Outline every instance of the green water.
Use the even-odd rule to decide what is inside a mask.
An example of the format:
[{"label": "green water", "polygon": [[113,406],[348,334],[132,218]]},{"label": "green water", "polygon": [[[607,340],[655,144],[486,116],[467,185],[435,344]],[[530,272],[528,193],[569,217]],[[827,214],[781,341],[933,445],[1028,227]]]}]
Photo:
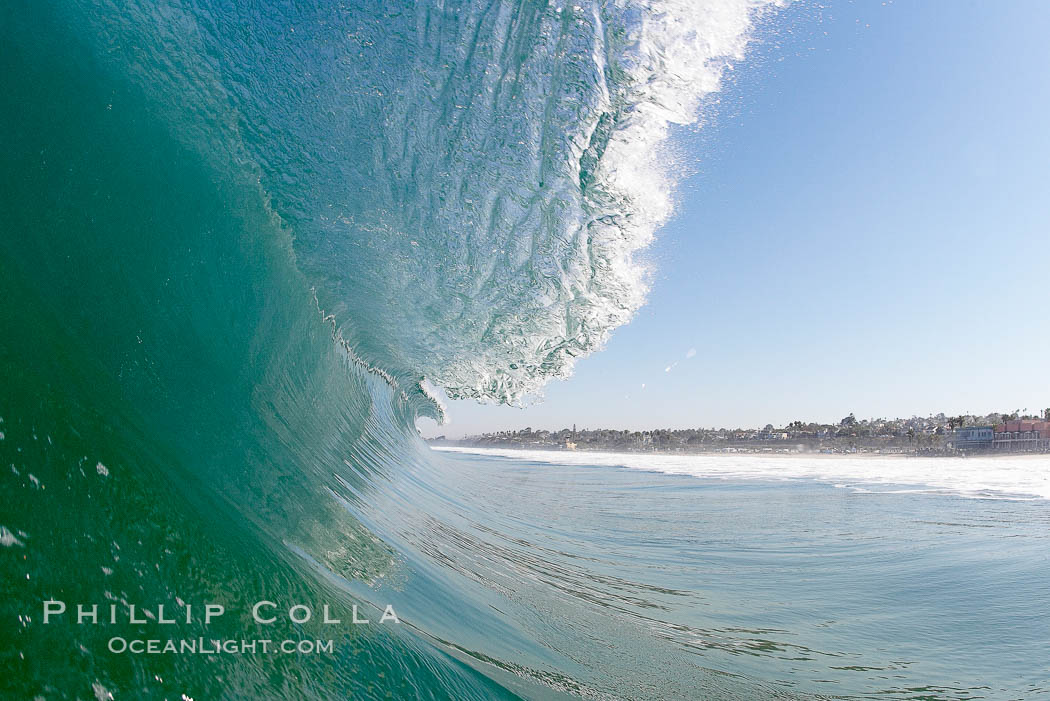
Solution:
[{"label": "green water", "polygon": [[[0,346],[3,523],[21,543],[3,549],[3,637],[0,682],[5,698],[85,698],[97,682],[122,698],[414,697],[491,697],[502,693],[490,682],[400,630],[340,628],[336,655],[251,658],[157,656],[147,660],[107,653],[106,640],[133,632],[119,626],[41,626],[42,600],[141,605],[218,602],[234,611],[266,597],[281,602],[350,601],[345,590],[330,586],[290,546],[303,550],[341,575],[369,582],[396,568],[396,553],[332,502],[327,489],[372,488],[374,471],[342,462],[369,448],[364,425],[380,411],[389,413],[384,451],[405,450],[406,405],[386,383],[349,362],[292,263],[289,239],[255,189],[184,147],[147,108],[138,90],[114,79],[43,11],[21,8],[6,30],[0,130],[5,133],[0,284],[3,342]],[[178,636],[257,637],[258,628],[231,615],[207,627],[179,625]],[[321,628],[277,624],[265,633],[275,637],[321,636]]]}]

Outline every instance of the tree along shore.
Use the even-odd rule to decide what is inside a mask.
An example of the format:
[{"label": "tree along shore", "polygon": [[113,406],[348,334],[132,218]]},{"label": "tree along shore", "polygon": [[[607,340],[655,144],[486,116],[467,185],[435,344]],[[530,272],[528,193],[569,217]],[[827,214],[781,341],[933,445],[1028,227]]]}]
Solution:
[{"label": "tree along shore", "polygon": [[835,424],[794,421],[780,429],[768,423],[764,428],[713,428],[659,429],[639,431],[611,429],[565,428],[555,431],[525,429],[482,434],[453,440],[440,436],[429,440],[430,444],[498,448],[584,450],[618,452],[646,452],[692,454],[738,452],[773,453],[817,452],[846,454],[861,453],[919,455],[960,455],[959,451],[948,448],[955,430],[969,426],[995,426],[1007,420],[1050,420],[1050,409],[1046,409],[1040,416],[1019,411],[974,415],[950,416],[942,414],[904,419],[857,419],[852,413]]}]

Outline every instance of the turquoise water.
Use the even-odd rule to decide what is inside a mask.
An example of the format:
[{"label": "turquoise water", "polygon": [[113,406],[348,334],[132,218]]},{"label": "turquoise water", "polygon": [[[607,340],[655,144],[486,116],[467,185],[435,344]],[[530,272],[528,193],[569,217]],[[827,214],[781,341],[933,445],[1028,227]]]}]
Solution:
[{"label": "turquoise water", "polygon": [[[0,111],[0,488],[0,695],[4,698],[367,698],[767,698],[826,695],[938,698],[1029,698],[1046,692],[1046,501],[967,500],[949,495],[857,496],[821,480],[731,483],[602,466],[545,466],[433,453],[417,438],[415,419],[442,414],[427,388],[440,385],[450,395],[512,402],[569,371],[575,358],[593,350],[644,301],[647,273],[641,250],[669,212],[671,179],[660,167],[668,125],[690,122],[728,61],[739,59],[757,15],[753,3],[503,4],[280,3],[234,8],[204,2],[5,4]],[[107,649],[114,636],[250,639],[333,639],[326,654],[116,654]],[[263,600],[342,611],[343,625],[279,620],[262,628],[243,614]],[[118,610],[117,623],[42,622],[44,600]],[[212,622],[132,623],[129,610],[199,611],[210,602],[230,612]],[[373,624],[345,624],[355,604]],[[389,604],[401,623],[376,621]]]},{"label": "turquoise water", "polygon": [[[1050,504],[1041,498],[966,497],[943,490],[859,481],[847,486],[808,478],[714,479],[617,466],[587,464],[586,454],[572,455],[579,464],[561,465],[557,454],[547,454],[541,463],[526,456],[452,455],[442,472],[449,491],[469,497],[471,506],[456,524],[455,536],[430,544],[475,572],[498,573],[504,596],[522,608],[520,626],[582,663],[581,677],[621,698],[774,698],[781,693],[803,698],[1030,699],[1050,695],[1050,663],[1040,651],[1050,649],[1050,627],[1045,614],[1050,603]],[[729,469],[745,470],[762,461],[759,457],[720,458]],[[644,456],[621,456],[625,464],[645,462]],[[501,612],[517,610],[501,602]],[[545,611],[538,621],[530,612]]]}]

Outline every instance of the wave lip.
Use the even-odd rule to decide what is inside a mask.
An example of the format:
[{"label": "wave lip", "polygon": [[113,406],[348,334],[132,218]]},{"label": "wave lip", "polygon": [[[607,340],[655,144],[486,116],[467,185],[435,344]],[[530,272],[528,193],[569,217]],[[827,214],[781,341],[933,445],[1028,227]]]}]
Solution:
[{"label": "wave lip", "polygon": [[[492,39],[471,44],[470,62],[426,82],[441,87],[440,94],[426,90],[414,103],[437,107],[409,109],[398,122],[396,172],[404,172],[409,161],[416,175],[413,193],[437,187],[441,198],[401,201],[414,216],[393,228],[412,232],[412,244],[423,248],[408,270],[413,290],[399,288],[399,298],[418,296],[433,317],[407,320],[413,336],[403,345],[423,351],[410,362],[454,398],[471,397],[513,403],[540,389],[547,379],[568,376],[576,359],[601,347],[612,330],[628,321],[646,297],[648,269],[638,255],[671,214],[673,175],[664,167],[669,126],[694,122],[702,96],[717,90],[729,60],[742,58],[755,12],[762,2],[722,2],[699,7],[693,2],[591,3],[549,7],[524,21],[502,10],[476,24]],[[418,264],[434,269],[429,276]]]},{"label": "wave lip", "polygon": [[439,6],[421,4],[408,12],[354,11],[336,6],[283,5],[262,16],[257,9],[176,3],[165,12],[89,5],[70,11],[96,34],[101,47],[135,47],[133,55],[110,50],[105,55],[153,96],[161,112],[198,148],[240,161],[261,184],[272,209],[293,234],[297,263],[317,290],[319,306],[335,318],[339,333],[366,364],[387,371],[406,387],[425,377],[452,396],[516,403],[554,377],[568,376],[576,359],[595,350],[645,302],[649,269],[639,254],[672,212],[673,160],[666,147],[671,125],[694,123],[703,97],[718,90],[724,70],[743,55],[757,14],[770,3],[757,0],[723,0],[713,3],[667,0],[526,4],[474,0]]}]

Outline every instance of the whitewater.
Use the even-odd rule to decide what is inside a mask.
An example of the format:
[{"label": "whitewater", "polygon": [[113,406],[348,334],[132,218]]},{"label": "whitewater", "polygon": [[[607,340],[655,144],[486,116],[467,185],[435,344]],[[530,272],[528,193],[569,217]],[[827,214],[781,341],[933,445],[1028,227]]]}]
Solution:
[{"label": "whitewater", "polygon": [[856,490],[875,489],[885,492],[897,489],[921,490],[981,498],[1031,498],[1050,499],[1050,467],[1043,455],[954,458],[904,457],[869,455],[860,456],[820,454],[732,455],[665,455],[650,453],[623,453],[501,449],[477,447],[440,447],[436,450],[467,453],[569,465],[596,465],[629,468],[715,479],[790,480],[817,480]]}]

